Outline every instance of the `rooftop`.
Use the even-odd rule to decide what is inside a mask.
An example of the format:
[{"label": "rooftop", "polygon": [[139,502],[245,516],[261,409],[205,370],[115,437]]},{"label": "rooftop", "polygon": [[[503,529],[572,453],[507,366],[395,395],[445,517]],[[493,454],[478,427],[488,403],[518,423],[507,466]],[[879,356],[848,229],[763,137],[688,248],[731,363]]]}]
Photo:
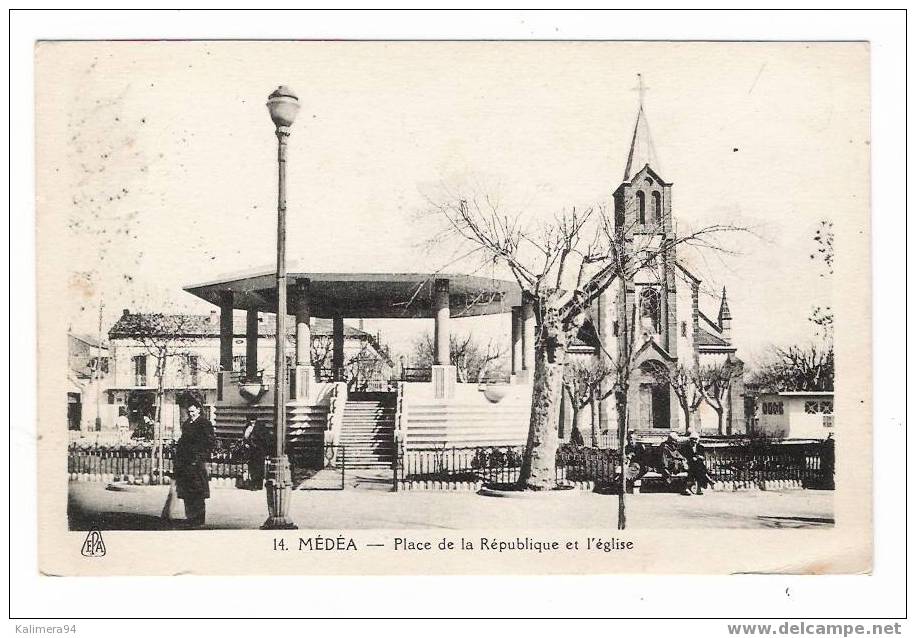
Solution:
[{"label": "rooftop", "polygon": [[[138,313],[125,312],[109,330],[109,338],[130,338],[142,335],[188,337],[206,337],[219,338],[220,330],[218,315]],[[310,321],[312,337],[332,336],[332,321],[328,319],[314,318]],[[271,314],[259,317],[258,334],[265,337],[275,335],[276,329],[275,316]],[[242,337],[246,335],[246,320],[244,316],[233,316],[233,331],[235,336]],[[344,338],[370,338],[369,334],[356,328],[344,324]],[[295,331],[295,322],[289,322],[287,332],[292,335]]]},{"label": "rooftop", "polygon": [[[452,317],[506,313],[521,303],[521,290],[515,282],[479,276],[447,273],[326,273],[301,271],[290,268],[288,272],[288,311],[294,310],[296,280],[309,279],[310,312],[312,317],[331,318],[336,315],[348,318],[428,318],[434,316],[433,300],[435,280],[448,280]],[[234,309],[256,309],[262,312],[274,312],[276,305],[276,273],[260,271],[228,276],[212,281],[186,286],[184,290],[215,305],[219,305],[224,292],[232,292]]]}]

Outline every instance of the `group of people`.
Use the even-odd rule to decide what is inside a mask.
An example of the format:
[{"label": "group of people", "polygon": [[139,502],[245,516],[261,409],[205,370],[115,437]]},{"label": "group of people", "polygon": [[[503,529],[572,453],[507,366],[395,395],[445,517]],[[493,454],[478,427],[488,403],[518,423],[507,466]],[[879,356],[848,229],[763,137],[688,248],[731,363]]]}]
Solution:
[{"label": "group of people", "polygon": [[[182,424],[181,435],[177,442],[174,460],[174,478],[177,489],[177,497],[183,500],[188,527],[202,527],[206,522],[206,499],[210,498],[209,477],[207,467],[217,443],[213,424],[202,415],[202,405],[195,399],[187,404],[187,418]],[[247,461],[249,478],[245,485],[246,489],[259,490],[264,488],[265,462],[273,443],[273,437],[268,427],[253,416],[249,416],[243,436],[243,450]]]},{"label": "group of people", "polygon": [[668,485],[673,483],[676,475],[686,471],[688,483],[682,493],[686,495],[692,495],[691,486],[695,486],[696,494],[700,495],[714,482],[708,472],[706,461],[706,451],[697,432],[689,432],[685,443],[681,443],[677,432],[670,432],[665,440],[655,449],[650,450],[635,441],[632,430],[628,435],[626,450],[628,459],[632,459],[638,455],[644,463],[655,466]]},{"label": "group of people", "polygon": [[689,432],[686,443],[680,443],[677,433],[671,432],[661,446],[661,463],[660,472],[667,482],[671,482],[674,475],[686,470],[689,483],[682,493],[686,495],[692,494],[690,486],[695,485],[697,495],[702,495],[712,482],[707,469],[704,446],[700,442],[700,435],[696,432]]}]

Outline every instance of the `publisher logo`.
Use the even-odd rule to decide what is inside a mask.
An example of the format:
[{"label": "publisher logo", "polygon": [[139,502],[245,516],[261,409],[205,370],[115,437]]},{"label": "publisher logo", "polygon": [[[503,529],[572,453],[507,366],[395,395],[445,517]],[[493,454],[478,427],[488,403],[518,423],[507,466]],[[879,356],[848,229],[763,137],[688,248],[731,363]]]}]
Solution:
[{"label": "publisher logo", "polygon": [[88,557],[103,557],[106,553],[106,548],[99,529],[93,527],[88,534],[81,548],[81,555]]}]

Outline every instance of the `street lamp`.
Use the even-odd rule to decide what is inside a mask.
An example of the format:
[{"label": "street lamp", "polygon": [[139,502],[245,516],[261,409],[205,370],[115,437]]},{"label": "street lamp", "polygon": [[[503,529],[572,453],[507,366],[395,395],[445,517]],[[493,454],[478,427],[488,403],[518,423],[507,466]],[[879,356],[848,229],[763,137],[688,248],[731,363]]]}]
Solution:
[{"label": "street lamp", "polygon": [[278,205],[276,294],[277,298],[275,360],[275,394],[274,417],[276,441],[275,456],[268,458],[266,488],[269,515],[261,529],[296,529],[297,527],[288,517],[292,483],[289,462],[285,452],[287,375],[285,355],[287,303],[286,272],[286,169],[287,138],[299,107],[298,97],[287,86],[280,86],[268,97],[267,106],[271,118],[275,125],[278,142]]}]

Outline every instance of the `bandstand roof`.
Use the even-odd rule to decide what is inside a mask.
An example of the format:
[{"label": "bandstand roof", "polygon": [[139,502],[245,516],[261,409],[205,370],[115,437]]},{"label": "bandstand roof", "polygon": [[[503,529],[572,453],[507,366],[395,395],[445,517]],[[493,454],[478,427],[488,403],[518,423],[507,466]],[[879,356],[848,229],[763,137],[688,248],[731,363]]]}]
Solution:
[{"label": "bandstand roof", "polygon": [[[348,318],[429,318],[434,316],[433,304],[435,280],[449,280],[451,317],[473,316],[504,313],[521,304],[521,290],[516,282],[479,276],[447,273],[332,273],[304,272],[289,270],[287,274],[288,288],[288,313],[293,315],[295,308],[295,288],[297,280],[310,279],[310,313],[312,317],[329,318],[336,315]],[[186,286],[183,290],[218,306],[223,292],[232,292],[234,309],[255,309],[262,312],[276,312],[276,273],[263,272],[234,275],[212,281]]]}]

